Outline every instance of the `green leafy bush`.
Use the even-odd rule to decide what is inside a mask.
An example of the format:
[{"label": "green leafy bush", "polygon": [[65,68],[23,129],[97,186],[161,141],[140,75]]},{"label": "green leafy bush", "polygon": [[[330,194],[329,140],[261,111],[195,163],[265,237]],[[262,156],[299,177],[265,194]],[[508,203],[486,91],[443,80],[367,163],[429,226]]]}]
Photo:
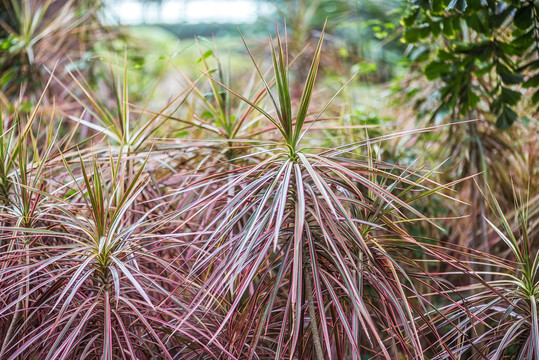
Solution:
[{"label": "green leafy bush", "polygon": [[417,44],[416,57],[427,62],[424,68],[424,73],[429,80],[439,80],[441,84],[438,90],[438,108],[435,112],[458,111],[462,116],[478,110],[489,112],[496,116],[496,126],[503,130],[508,128],[519,118],[519,111],[515,108],[526,98],[525,104],[535,106],[539,101],[539,75],[536,70],[539,64],[535,58],[539,40],[537,36],[538,29],[539,9],[533,2],[466,1],[466,0],[428,1],[413,1],[402,20],[405,28],[403,38],[408,43]]}]

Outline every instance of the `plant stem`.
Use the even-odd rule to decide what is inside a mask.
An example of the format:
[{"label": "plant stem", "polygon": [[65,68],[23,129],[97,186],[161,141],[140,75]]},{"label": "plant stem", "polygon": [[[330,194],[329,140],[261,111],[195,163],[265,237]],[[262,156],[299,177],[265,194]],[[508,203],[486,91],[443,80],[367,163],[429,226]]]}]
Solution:
[{"label": "plant stem", "polygon": [[[312,279],[310,269],[306,269],[309,271],[305,271],[305,275],[306,279],[305,283],[307,300],[308,300],[308,306],[310,321],[310,325],[312,333],[315,350],[317,360],[324,360],[324,355],[321,343],[320,336],[317,323],[313,296],[312,291],[313,291],[311,283]],[[310,261],[308,261],[308,267],[310,267]],[[305,261],[305,254],[304,259]]]},{"label": "plant stem", "polygon": [[[20,308],[21,310],[21,301],[18,301],[16,305],[14,314],[11,320],[8,330],[2,343],[2,346],[0,350],[0,359],[5,352],[9,343],[10,342],[17,323],[18,322],[21,315]],[[23,293],[23,289],[21,288],[20,287],[19,293],[19,297],[21,297]]]}]

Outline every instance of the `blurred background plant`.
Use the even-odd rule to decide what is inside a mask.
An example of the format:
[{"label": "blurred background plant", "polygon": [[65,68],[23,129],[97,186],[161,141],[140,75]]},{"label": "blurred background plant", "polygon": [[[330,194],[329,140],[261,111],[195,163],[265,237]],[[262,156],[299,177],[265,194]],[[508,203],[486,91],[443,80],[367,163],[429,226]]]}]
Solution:
[{"label": "blurred background plant", "polygon": [[[110,35],[101,24],[99,14],[102,4],[98,1],[80,1],[76,0],[62,1],[51,0],[43,1],[36,1],[2,0],[1,9],[2,16],[0,44],[2,50],[0,54],[0,90],[4,100],[15,100],[22,91],[27,101],[36,101],[51,70],[56,67],[63,69],[75,61],[80,69],[92,49],[95,43]],[[56,94],[53,86],[50,90],[49,95]]]},{"label": "blurred background plant", "polygon": [[488,251],[490,244],[485,216],[493,216],[480,193],[491,187],[503,209],[511,209],[515,200],[513,192],[528,193],[532,199],[537,193],[536,186],[530,186],[529,176],[536,172],[534,156],[538,123],[534,117],[537,107],[537,77],[535,68],[537,43],[537,6],[531,2],[426,1],[409,3],[401,19],[404,27],[403,40],[408,46],[410,75],[395,87],[404,94],[403,101],[411,101],[423,120],[419,124],[441,124],[464,120],[473,120],[466,125],[447,128],[436,137],[428,138],[422,146],[435,153],[438,159],[449,158],[443,177],[447,182],[478,173],[477,187],[471,183],[463,183],[455,189],[461,199],[469,203],[471,207],[455,207],[448,212],[456,216],[471,215],[452,230],[450,241]]}]

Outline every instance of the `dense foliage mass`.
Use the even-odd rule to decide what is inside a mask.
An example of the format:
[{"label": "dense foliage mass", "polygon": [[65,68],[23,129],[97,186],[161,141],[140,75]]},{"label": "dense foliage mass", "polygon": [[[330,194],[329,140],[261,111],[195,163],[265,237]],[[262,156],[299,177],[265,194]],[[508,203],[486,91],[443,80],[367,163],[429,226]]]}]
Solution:
[{"label": "dense foliage mass", "polygon": [[[242,36],[242,49],[225,51],[228,39],[200,39],[176,47],[167,58],[125,31],[104,26],[97,1],[4,1],[0,14],[0,326],[0,359],[535,359],[539,358],[539,205],[536,104],[537,10],[534,2],[413,1],[389,13],[383,4],[352,6],[347,1],[275,2],[290,26],[277,27],[267,46]],[[401,16],[405,28],[399,44],[396,20]],[[394,60],[395,53],[406,50],[409,59]],[[160,32],[159,52],[169,46]],[[356,26],[367,15],[371,17],[365,26]],[[397,74],[391,87],[383,83]],[[391,100],[379,100],[389,91]]]},{"label": "dense foliage mass", "polygon": [[[438,40],[435,46],[421,46],[415,50],[417,58],[430,59],[424,70],[428,80],[440,79],[443,83],[439,91],[438,98],[440,104],[434,113],[457,111],[462,115],[466,115],[473,111],[483,111],[496,119],[496,126],[501,129],[507,129],[519,118],[515,108],[523,99],[533,106],[539,104],[539,62],[537,58],[539,47],[539,6],[532,1],[469,1],[465,0],[445,1],[424,1],[418,0],[410,7],[403,19],[405,27],[404,40],[411,43],[420,43],[425,40]],[[530,90],[523,93],[519,91],[518,86]]]}]

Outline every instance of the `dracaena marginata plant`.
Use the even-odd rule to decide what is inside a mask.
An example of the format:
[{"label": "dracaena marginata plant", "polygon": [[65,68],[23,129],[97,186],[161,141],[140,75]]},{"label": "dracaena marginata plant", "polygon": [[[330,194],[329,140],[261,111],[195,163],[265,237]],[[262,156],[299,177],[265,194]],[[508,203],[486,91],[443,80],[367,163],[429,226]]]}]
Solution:
[{"label": "dracaena marginata plant", "polygon": [[[162,128],[166,128],[171,120],[180,120],[174,116],[189,98],[189,94],[196,88],[197,81],[193,81],[181,92],[158,110],[153,110],[150,103],[155,96],[158,88],[159,79],[141,105],[130,103],[129,71],[126,51],[123,61],[115,63],[109,62],[111,96],[107,98],[99,96],[99,89],[94,88],[80,71],[69,72],[72,83],[65,82],[55,75],[51,75],[83,109],[82,113],[78,115],[63,111],[64,115],[76,125],[72,131],[80,137],[81,132],[74,132],[78,127],[82,127],[90,131],[91,137],[87,138],[80,138],[81,142],[86,142],[95,137],[91,147],[86,146],[82,149],[65,155],[82,156],[85,161],[91,160],[94,155],[107,156],[110,152],[114,153],[114,157],[126,160],[127,172],[133,177],[137,167],[135,162],[148,157],[148,167],[154,169],[161,167],[161,171],[151,171],[151,178],[153,182],[152,193],[148,198],[160,199],[162,187],[157,183],[170,183],[168,177],[175,174],[169,170],[184,165],[190,159],[185,148],[193,148],[190,144],[177,143],[176,139],[167,139],[160,137],[158,131]],[[194,123],[181,120],[182,124],[192,128]],[[166,68],[160,76],[162,77]]]},{"label": "dracaena marginata plant", "polygon": [[[185,270],[162,257],[173,237],[160,230],[163,226],[152,208],[141,204],[150,182],[145,161],[135,161],[136,173],[130,174],[126,169],[128,160],[111,151],[108,157],[102,156],[85,161],[79,156],[56,155],[55,159],[49,159],[54,142],[50,141],[46,153],[27,164],[25,145],[20,147],[17,162],[20,172],[12,177],[13,197],[18,198],[7,211],[10,215],[2,218],[14,219],[10,225],[3,222],[0,265],[0,334],[2,339],[0,359],[36,358],[45,359],[100,358],[104,359],[127,358],[151,359],[198,358],[213,358],[228,352],[216,341],[211,347],[206,345],[211,338],[204,323],[197,322],[198,311],[188,320],[182,319],[191,294],[175,292],[178,282],[182,284]],[[64,162],[64,176],[58,173],[51,176],[55,181],[43,182],[40,177],[47,163]],[[198,282],[191,280],[191,291],[196,291]],[[213,313],[207,309],[200,309],[207,317]]]},{"label": "dracaena marginata plant", "polygon": [[194,82],[172,99],[159,111],[152,111],[149,105],[157,89],[158,81],[154,86],[142,105],[137,107],[130,103],[130,90],[128,80],[128,65],[126,52],[122,65],[109,64],[109,71],[111,94],[107,100],[99,97],[97,89],[93,88],[89,82],[80,71],[68,72],[73,83],[66,83],[56,76],[52,76],[76,102],[83,106],[84,110],[80,117],[65,112],[66,117],[79,125],[87,127],[95,131],[99,134],[105,135],[107,139],[106,144],[116,147],[118,152],[130,154],[148,151],[154,144],[152,137],[159,128],[184,104],[197,82]]},{"label": "dracaena marginata plant", "polygon": [[[443,260],[436,251],[410,237],[405,230],[407,214],[427,220],[410,204],[442,187],[427,180],[429,174],[376,162],[368,156],[354,157],[350,150],[359,148],[363,143],[316,151],[302,143],[329,104],[320,113],[312,114],[309,110],[322,49],[323,33],[321,34],[297,108],[290,94],[288,55],[278,33],[276,46],[271,40],[271,56],[275,78],[268,83],[247,47],[249,53],[266,89],[268,101],[273,107],[271,111],[231,89],[217,79],[211,79],[251,106],[273,125],[281,140],[272,145],[261,143],[265,155],[256,163],[234,168],[226,172],[205,175],[186,189],[179,189],[176,193],[194,193],[212,183],[215,190],[195,198],[177,213],[180,219],[186,213],[210,213],[201,231],[187,245],[195,250],[185,260],[193,263],[189,278],[200,280],[202,285],[189,306],[193,315],[199,307],[216,308],[223,314],[222,323],[214,331],[210,344],[227,336],[227,350],[237,358],[360,359],[363,355],[391,360],[398,357],[425,358],[425,351],[436,346],[437,337],[423,338],[415,319],[429,307],[414,285],[413,277],[425,277],[424,267],[412,261],[412,252],[422,252],[435,261]],[[434,280],[431,289],[437,290]]]},{"label": "dracaena marginata plant", "polygon": [[[53,0],[36,1],[2,0],[0,5],[5,16],[0,22],[0,42],[2,49],[0,56],[0,74],[2,81],[0,88],[0,100],[13,100],[17,98],[21,88],[25,88],[26,96],[37,99],[41,93],[48,76],[45,69],[55,67],[58,63],[62,67],[72,60],[79,60],[83,58],[96,42],[106,37],[106,32],[105,26],[101,24],[100,9],[102,5],[101,1],[95,0],[90,1],[70,0],[65,1]],[[49,90],[49,96],[54,94],[59,95],[61,89],[53,88]]]},{"label": "dracaena marginata plant", "polygon": [[[461,294],[462,299],[439,309],[439,315],[433,319],[433,324],[444,334],[443,338],[448,347],[437,355],[434,359],[447,359],[453,357],[476,359],[534,359],[539,357],[539,326],[538,322],[539,288],[539,255],[533,234],[533,228],[537,225],[529,215],[529,201],[523,206],[517,206],[513,216],[508,218],[488,187],[488,193],[483,193],[491,208],[492,213],[497,215],[497,224],[487,219],[494,237],[509,250],[506,259],[484,253],[477,256],[475,261],[486,269],[478,273],[482,276],[477,278],[475,283],[454,290],[453,294]],[[491,280],[485,281],[486,276]]]},{"label": "dracaena marginata plant", "polygon": [[[196,95],[201,105],[201,109],[195,112],[194,117],[197,121],[204,125],[204,130],[213,134],[215,138],[232,142],[236,140],[245,139],[252,137],[260,116],[254,117],[255,108],[247,103],[236,98],[220,84],[230,87],[233,79],[236,83],[240,80],[245,81],[244,96],[250,98],[252,102],[259,105],[266,96],[266,90],[261,81],[257,81],[257,75],[255,71],[246,78],[231,70],[230,59],[224,64],[217,48],[203,52],[201,45],[199,44],[200,57],[199,61],[202,66],[202,72],[211,76],[206,76],[209,92],[204,93],[200,88],[195,88]],[[234,157],[233,153],[227,156],[230,160]],[[228,146],[232,148],[233,144],[229,142]]]},{"label": "dracaena marginata plant", "polygon": [[[194,98],[192,102],[194,109],[190,118],[179,118],[174,115],[168,118],[183,125],[181,131],[185,133],[190,129],[189,138],[181,139],[189,142],[192,147],[188,168],[193,169],[192,176],[178,176],[173,186],[178,187],[188,179],[194,177],[198,178],[217,173],[228,173],[230,178],[234,169],[255,163],[264,158],[266,150],[262,144],[273,144],[275,135],[273,132],[274,128],[261,121],[264,117],[256,111],[255,107],[235,96],[226,89],[235,84],[242,84],[242,96],[251,99],[250,102],[260,106],[267,96],[267,89],[255,70],[249,74],[232,70],[230,59],[223,61],[215,43],[215,48],[204,51],[203,43],[197,41],[199,47],[200,57],[198,61],[202,74],[207,75],[195,82],[190,81],[184,74],[184,78],[192,85]],[[182,217],[192,219],[186,225],[194,224],[196,228],[205,222],[205,217],[213,215],[209,210],[192,216],[192,213],[184,213]],[[197,187],[196,196],[203,197],[220,185],[215,182],[208,182],[203,186]],[[167,196],[170,202],[175,203],[177,208],[181,208],[187,199],[181,192]],[[234,195],[235,188],[229,188],[229,195]],[[168,149],[174,147],[173,143],[169,143]]]}]

